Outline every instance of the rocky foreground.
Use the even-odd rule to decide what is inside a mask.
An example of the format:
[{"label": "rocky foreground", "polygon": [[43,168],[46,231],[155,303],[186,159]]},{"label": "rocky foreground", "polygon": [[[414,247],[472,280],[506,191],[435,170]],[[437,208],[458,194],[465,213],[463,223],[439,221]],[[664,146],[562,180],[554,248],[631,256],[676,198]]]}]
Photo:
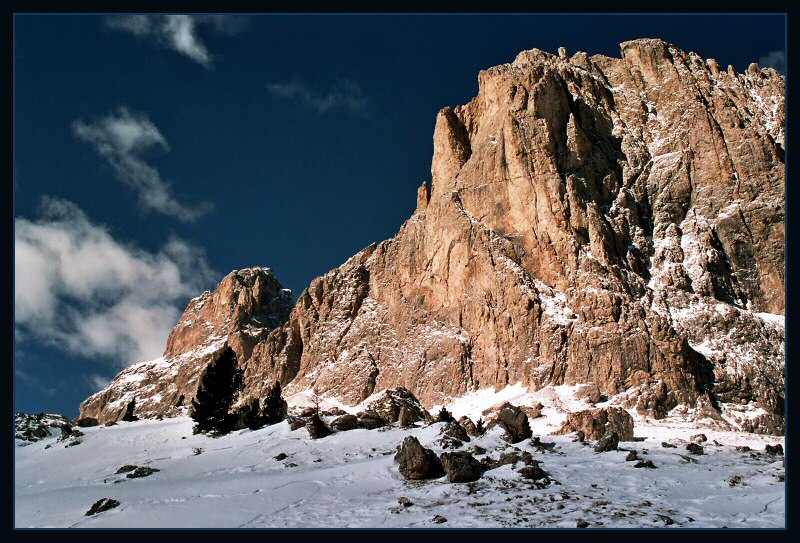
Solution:
[{"label": "rocky foreground", "polygon": [[294,305],[270,268],[234,270],[215,289],[192,300],[170,337],[162,358],[129,367],[81,405],[81,415],[105,422],[118,420],[133,399],[138,417],[178,416],[194,395],[201,372],[228,345],[235,351],[246,384],[240,401],[263,397],[276,378],[290,394],[311,388],[350,407],[384,389],[406,386],[427,408],[490,386],[496,389],[518,384],[536,390],[548,386],[594,383],[601,395],[650,418],[663,418],[673,410],[744,431],[782,435],[785,427],[784,325],[785,291],[785,77],[753,64],[742,74],[655,38],[622,43],[619,57],[524,50],[511,62],[479,72],[479,94],[467,104],[440,110],[435,125],[431,182],[418,187],[416,210],[392,239],[368,246],[339,267],[312,281]]},{"label": "rocky foreground", "polygon": [[[558,386],[531,393],[521,387],[476,392],[447,405],[457,422],[438,422],[403,394],[379,394],[353,409],[323,399],[317,428],[309,392],[290,397],[290,419],[257,431],[243,430],[218,438],[192,434],[192,422],[188,417],[97,425],[84,419],[79,438],[60,439],[57,432],[32,440],[18,437],[15,458],[15,523],[17,527],[549,527],[588,528],[613,527],[785,527],[784,439],[718,429],[712,419],[692,420],[673,414],[658,421],[592,401],[592,388]],[[488,430],[480,434],[470,423],[485,417]]]}]

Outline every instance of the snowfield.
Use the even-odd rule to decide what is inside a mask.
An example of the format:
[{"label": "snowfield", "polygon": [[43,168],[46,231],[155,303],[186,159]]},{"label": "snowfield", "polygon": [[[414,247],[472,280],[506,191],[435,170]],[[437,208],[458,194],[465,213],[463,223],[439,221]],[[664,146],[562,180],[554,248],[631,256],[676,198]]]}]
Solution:
[{"label": "snowfield", "polygon": [[[15,464],[15,527],[257,527],[575,527],[580,520],[592,527],[727,527],[732,528],[785,527],[785,491],[783,457],[764,454],[765,444],[785,444],[782,438],[705,428],[678,420],[644,421],[634,413],[636,441],[621,443],[619,452],[595,453],[591,445],[572,441],[573,436],[548,436],[562,422],[564,409],[582,407],[569,398],[569,387],[554,387],[532,394],[511,387],[496,393],[481,391],[450,404],[456,416],[468,414],[476,419],[482,409],[503,399],[543,401],[544,416],[531,421],[532,432],[552,447],[539,449],[527,441],[512,446],[504,441],[499,427],[463,445],[463,451],[478,445],[494,458],[515,447],[533,454],[552,481],[544,489],[521,477],[510,464],[488,471],[475,483],[449,483],[446,478],[429,481],[405,481],[392,457],[405,436],[414,434],[426,448],[442,451],[436,442],[442,423],[410,429],[390,427],[379,430],[357,429],[312,441],[304,428],[292,432],[286,422],[254,431],[242,430],[220,438],[192,434],[192,421],[187,417],[84,428],[80,445],[68,447],[55,436],[32,443],[17,440]],[[160,469],[148,477],[131,479],[116,471],[127,463]],[[690,455],[685,447],[692,435],[702,432],[707,436],[704,455]],[[92,516],[83,515],[100,498],[114,498],[120,506]],[[658,469],[638,469],[624,459],[632,448]],[[397,502],[404,495],[414,504],[406,507]],[[446,518],[446,522],[433,522],[436,515]],[[678,448],[662,448],[663,440]],[[288,455],[282,460],[274,459],[280,452]],[[752,451],[735,450],[746,444]]]}]

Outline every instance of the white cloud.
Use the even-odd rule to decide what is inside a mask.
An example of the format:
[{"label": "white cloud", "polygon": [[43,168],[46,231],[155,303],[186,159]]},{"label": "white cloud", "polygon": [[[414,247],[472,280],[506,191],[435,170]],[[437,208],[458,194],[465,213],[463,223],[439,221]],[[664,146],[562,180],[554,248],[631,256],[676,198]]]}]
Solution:
[{"label": "white cloud", "polygon": [[295,78],[288,82],[267,84],[267,89],[270,94],[277,97],[296,101],[305,107],[313,110],[320,115],[333,109],[340,108],[347,110],[351,114],[364,114],[369,106],[371,101],[356,83],[346,78],[338,79],[327,92],[320,92],[307,86],[301,79]]},{"label": "white cloud", "polygon": [[213,207],[207,202],[194,206],[179,203],[172,194],[169,183],[161,178],[160,173],[143,159],[142,155],[152,149],[169,151],[169,145],[158,129],[145,114],[132,112],[123,106],[115,113],[88,123],[80,120],[73,123],[73,131],[76,137],[93,145],[98,154],[107,161],[114,171],[118,179],[137,190],[141,206],[145,209],[159,212],[187,222],[195,221]]},{"label": "white cloud", "polygon": [[186,299],[209,287],[215,276],[208,264],[203,249],[173,237],[157,252],[149,252],[115,239],[105,226],[92,223],[77,206],[67,201],[44,197],[38,219],[15,218],[15,332],[20,341],[40,341],[71,354],[109,360],[120,366],[161,356],[168,334],[177,321]]},{"label": "white cloud", "polygon": [[88,377],[89,382],[95,390],[99,391],[107,387],[111,380],[110,378],[96,374],[93,374]]},{"label": "white cloud", "polygon": [[772,51],[759,58],[758,63],[760,67],[772,67],[782,74],[785,74],[786,70],[786,54],[784,50],[775,50],[777,51]]},{"label": "white cloud", "polygon": [[206,68],[211,68],[213,63],[213,57],[198,35],[198,28],[202,26],[209,26],[213,32],[228,35],[233,35],[239,32],[247,22],[246,18],[240,16],[226,15],[146,15],[145,14],[108,16],[105,23],[111,28],[128,32],[140,38],[148,39],[160,46],[167,47],[188,57]]}]

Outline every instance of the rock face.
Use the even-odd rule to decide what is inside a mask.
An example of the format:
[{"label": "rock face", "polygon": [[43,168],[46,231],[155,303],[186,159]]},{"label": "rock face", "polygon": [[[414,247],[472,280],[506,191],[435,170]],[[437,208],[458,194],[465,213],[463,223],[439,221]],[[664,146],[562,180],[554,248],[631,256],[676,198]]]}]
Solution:
[{"label": "rock face", "polygon": [[[169,336],[164,354],[161,358],[133,365],[124,370],[104,389],[88,398],[80,407],[80,416],[96,418],[100,423],[119,420],[132,399],[136,400],[136,415],[146,417],[179,415],[191,402],[204,369],[227,345],[231,346],[240,362],[249,359],[255,345],[264,340],[269,332],[288,320],[292,305],[291,292],[280,285],[270,268],[250,268],[231,272],[225,277],[213,292],[206,292],[190,301],[179,322]],[[264,397],[275,380],[265,384]]]},{"label": "rock face", "polygon": [[[544,385],[591,383],[608,399],[624,394],[636,406],[659,417],[676,405],[694,406],[698,396],[739,408],[728,420],[756,431],[782,432],[784,412],[785,204],[785,78],[773,69],[752,69],[741,75],[660,40],[641,39],[623,43],[619,59],[583,53],[554,55],[535,49],[520,53],[513,62],[479,72],[479,94],[466,105],[440,110],[435,125],[431,183],[418,187],[416,210],[392,239],[368,246],[339,267],[312,281],[286,320],[281,288],[248,282],[231,296],[240,281],[229,278],[214,292],[193,301],[169,341],[163,361],[127,369],[110,387],[85,401],[80,414],[106,420],[115,417],[124,383],[139,378],[140,413],[170,413],[181,393],[190,398],[199,357],[180,357],[228,340],[245,368],[245,397],[262,397],[275,378],[291,393],[311,388],[353,406],[378,391],[403,386],[428,407],[477,389],[520,383],[536,390]],[[271,299],[276,311],[255,311]],[[255,313],[277,317],[250,321]],[[204,331],[207,317],[215,333]]]}]

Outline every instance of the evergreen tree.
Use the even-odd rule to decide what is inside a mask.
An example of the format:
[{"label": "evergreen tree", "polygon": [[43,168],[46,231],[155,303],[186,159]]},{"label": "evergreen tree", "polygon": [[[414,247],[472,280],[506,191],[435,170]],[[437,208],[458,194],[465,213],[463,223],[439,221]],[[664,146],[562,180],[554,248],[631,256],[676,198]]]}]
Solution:
[{"label": "evergreen tree", "polygon": [[447,423],[451,422],[455,422],[455,420],[451,413],[443,406],[442,407],[437,417],[437,422],[443,422]]},{"label": "evergreen tree", "polygon": [[136,417],[134,413],[135,409],[135,398],[128,403],[125,412],[121,420],[127,422],[131,422],[139,420],[137,416]]},{"label": "evergreen tree", "polygon": [[482,435],[485,433],[485,429],[484,424],[482,418],[479,418],[476,425],[476,431],[478,435]]},{"label": "evergreen tree", "polygon": [[265,424],[265,420],[260,408],[260,402],[258,398],[254,398],[244,405],[237,411],[238,417],[237,429],[242,428],[247,428],[253,430],[261,429]]},{"label": "evergreen tree", "polygon": [[190,415],[195,422],[194,433],[208,433],[220,435],[230,432],[236,424],[238,416],[229,412],[236,393],[243,388],[243,372],[239,369],[236,355],[231,348],[227,347],[222,353],[217,360],[207,367],[199,384],[197,393],[191,404]]},{"label": "evergreen tree", "polygon": [[287,412],[287,403],[282,397],[282,391],[280,383],[276,381],[264,400],[263,410],[262,414],[266,424],[275,424],[285,419]]}]

